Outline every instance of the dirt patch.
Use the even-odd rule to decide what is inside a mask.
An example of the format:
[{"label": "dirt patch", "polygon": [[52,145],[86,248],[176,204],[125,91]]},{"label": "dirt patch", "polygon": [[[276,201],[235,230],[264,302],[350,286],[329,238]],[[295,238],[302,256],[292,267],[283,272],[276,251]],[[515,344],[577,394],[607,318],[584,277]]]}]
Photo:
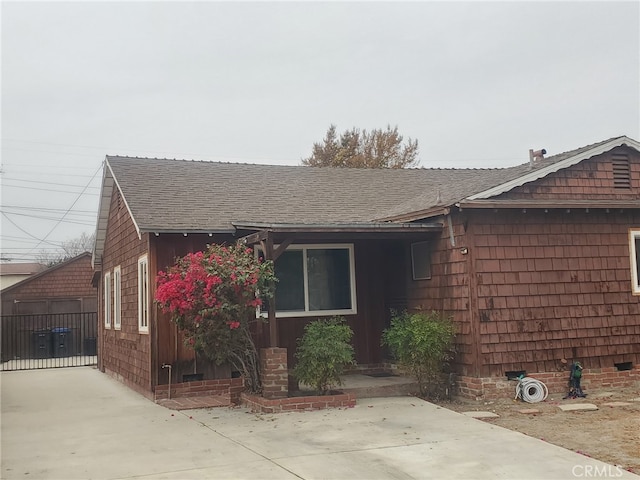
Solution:
[{"label": "dirt patch", "polygon": [[[503,399],[490,401],[480,401],[458,398],[450,402],[436,402],[442,407],[459,412],[472,411],[487,411],[496,413],[500,417],[481,420],[522,433],[577,452],[613,465],[618,465],[636,474],[640,474],[640,388],[627,388],[589,391],[586,398],[564,400],[562,394],[551,394],[544,402],[528,403],[518,400]],[[583,411],[565,412],[560,410],[559,405],[570,404],[590,403],[598,406],[598,411]],[[628,403],[628,405],[607,406],[606,404],[617,402]],[[537,413],[520,413],[519,410],[537,410]]]}]

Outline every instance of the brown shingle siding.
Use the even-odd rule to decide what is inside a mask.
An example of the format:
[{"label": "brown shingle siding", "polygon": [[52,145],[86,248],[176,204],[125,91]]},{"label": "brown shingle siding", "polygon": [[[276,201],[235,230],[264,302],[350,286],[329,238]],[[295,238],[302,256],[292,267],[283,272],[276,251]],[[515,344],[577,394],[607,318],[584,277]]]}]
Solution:
[{"label": "brown shingle siding", "polygon": [[150,352],[150,335],[138,333],[138,258],[147,252],[148,239],[146,234],[139,238],[134,225],[126,210],[118,207],[118,195],[112,195],[109,222],[102,265],[102,277],[107,272],[113,272],[113,267],[121,266],[122,304],[121,330],[116,330],[113,326],[107,330],[104,326],[104,289],[100,290],[99,330],[101,338],[101,368],[106,369],[121,377],[129,384],[133,384],[143,390],[151,391]]},{"label": "brown shingle siding", "polygon": [[[640,353],[633,348],[640,340],[637,332],[640,328],[638,297],[632,295],[627,231],[630,226],[640,225],[640,213],[607,213],[603,211],[557,213],[501,211],[499,216],[492,212],[478,212],[479,221],[486,228],[478,229],[474,260],[482,281],[477,290],[481,322],[480,329],[482,360],[485,373],[513,370],[543,371],[563,357],[580,359],[591,367],[612,366],[615,360],[625,357],[625,361],[640,362]],[[509,240],[502,251],[503,258],[490,259],[494,252],[489,245],[496,239],[492,231],[510,231]],[[537,227],[548,233],[535,235],[549,239],[549,245],[523,247],[517,236],[533,235]],[[505,283],[510,272],[518,276]],[[507,343],[502,335],[506,333],[511,335]]]}]

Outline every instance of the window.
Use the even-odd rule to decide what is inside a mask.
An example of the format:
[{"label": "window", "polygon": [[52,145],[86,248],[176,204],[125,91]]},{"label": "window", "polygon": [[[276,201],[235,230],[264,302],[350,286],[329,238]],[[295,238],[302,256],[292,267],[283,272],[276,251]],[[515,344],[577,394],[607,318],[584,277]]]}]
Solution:
[{"label": "window", "polygon": [[113,317],[114,329],[121,329],[121,270],[120,266],[116,266],[113,271],[113,291],[114,295],[113,306]]},{"label": "window", "polygon": [[640,229],[631,229],[629,234],[630,242],[630,252],[632,287],[633,294],[640,295]]},{"label": "window", "polygon": [[302,245],[289,247],[275,262],[275,274],[278,279],[276,286],[275,307],[279,317],[350,314],[356,314],[355,273],[352,245]]},{"label": "window", "polygon": [[148,333],[149,317],[149,289],[148,287],[149,281],[147,256],[145,255],[138,260],[138,320],[139,332]]},{"label": "window", "polygon": [[412,275],[414,280],[431,279],[431,253],[430,242],[426,241],[411,244]]},{"label": "window", "polygon": [[106,328],[111,328],[112,304],[111,273],[107,272],[104,277],[104,320]]}]

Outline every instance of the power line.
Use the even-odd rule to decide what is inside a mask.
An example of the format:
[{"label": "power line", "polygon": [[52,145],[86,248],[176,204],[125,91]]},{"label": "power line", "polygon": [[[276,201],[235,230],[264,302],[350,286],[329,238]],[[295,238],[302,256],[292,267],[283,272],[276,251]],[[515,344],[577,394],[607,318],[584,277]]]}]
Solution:
[{"label": "power line", "polygon": [[[51,189],[32,187],[17,185],[8,185],[3,183],[3,187],[24,189],[42,191],[46,191],[60,193],[76,194],[77,192],[68,191]],[[81,194],[92,196],[99,196],[99,193],[85,193],[86,188],[82,190]]]},{"label": "power line", "polygon": [[[26,164],[22,161],[18,163],[13,163],[3,158],[3,166],[20,167],[29,167],[50,168],[56,170],[65,169],[82,170],[86,170],[93,171],[93,166],[79,165],[61,165],[57,163],[54,164],[50,163],[42,164],[38,164],[30,163]],[[95,162],[95,158],[92,158],[92,162]],[[84,176],[90,177],[93,175],[85,175]]]},{"label": "power line", "polygon": [[[4,208],[8,208],[20,210],[31,210],[49,212],[63,212],[67,210],[63,208],[32,207],[28,206],[8,205],[4,205]],[[98,213],[94,210],[73,210],[74,214],[86,216],[94,216]]]},{"label": "power line", "polygon": [[[123,151],[142,152],[146,154],[159,154],[163,156],[173,156],[197,158],[213,158],[219,161],[242,161],[246,162],[267,161],[273,162],[273,159],[265,158],[251,158],[224,156],[214,154],[202,153],[176,152],[161,150],[155,150],[124,147],[117,147],[97,146],[73,144],[69,144],[46,142],[42,142],[18,139],[13,139],[3,138],[3,141],[9,141],[26,143],[67,147],[95,149],[105,151]],[[299,162],[299,158],[293,159],[278,158],[277,161],[292,161]]]},{"label": "power line", "polygon": [[[74,184],[59,183],[55,182],[49,182],[33,180],[16,178],[5,177],[4,181],[5,180],[16,181],[21,182],[41,184],[50,185],[81,188],[83,187],[82,185]],[[101,187],[86,187],[93,189],[98,189]]]},{"label": "power line", "polygon": [[49,236],[60,224],[66,216],[73,208],[80,199],[95,177],[102,168],[102,165],[100,165],[94,174],[92,178],[88,183],[83,191],[79,194],[71,205],[66,211],[61,218],[45,236],[39,244],[34,247],[31,251],[35,250],[41,243],[46,241]]},{"label": "power line", "polygon": [[[6,212],[0,209],[0,212],[5,213],[10,215],[21,216],[45,220],[50,220],[54,221],[59,220],[59,217],[49,217],[43,216],[33,215],[22,213],[10,212]],[[67,219],[69,220],[60,220],[65,223],[69,223],[88,226],[92,226],[95,224],[92,222],[84,222],[77,220]]]},{"label": "power line", "polygon": [[[0,235],[0,239],[5,239],[9,241],[18,241],[22,243],[38,243],[36,242],[40,240],[39,239],[35,239],[23,237],[14,236],[10,235]],[[62,243],[59,243],[58,246],[62,248]],[[53,242],[51,242],[51,246],[52,245],[56,244]]]},{"label": "power line", "polygon": [[90,154],[86,153],[65,152],[46,150],[39,150],[24,148],[15,147],[11,147],[3,145],[2,148],[4,150],[11,150],[25,152],[29,152],[43,154],[63,155],[67,156],[69,155],[73,156],[77,156],[86,158],[90,158]]},{"label": "power line", "polygon": [[50,242],[45,239],[40,239],[36,237],[27,231],[25,230],[17,224],[9,217],[4,212],[0,212],[0,214],[4,216],[8,221],[22,232],[26,234],[30,237],[38,241],[37,247],[38,246],[42,243],[45,243],[50,245],[57,246],[55,243]]},{"label": "power line", "polygon": [[[86,175],[80,174],[64,173],[46,172],[44,173],[47,177],[52,176],[74,177],[89,178],[92,176],[88,174]],[[19,169],[11,168],[6,170],[6,173],[15,173],[19,174],[24,173],[33,174],[33,170],[25,169]],[[38,168],[38,173],[43,173],[41,169],[47,167],[34,165],[34,168]],[[60,167],[54,166],[56,167],[50,167],[58,171]],[[64,168],[77,168],[75,167],[61,167]]]}]

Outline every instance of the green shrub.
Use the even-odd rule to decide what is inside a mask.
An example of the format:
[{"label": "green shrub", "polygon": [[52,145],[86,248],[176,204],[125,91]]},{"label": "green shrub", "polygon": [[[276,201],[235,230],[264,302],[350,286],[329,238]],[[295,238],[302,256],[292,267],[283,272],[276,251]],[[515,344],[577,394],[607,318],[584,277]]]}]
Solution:
[{"label": "green shrub", "polygon": [[332,386],[341,384],[340,377],[346,366],[354,364],[354,350],[350,342],[353,332],[342,317],[334,317],[328,320],[316,320],[306,325],[304,336],[298,340],[298,345],[296,353],[297,364],[294,370],[294,375],[299,381],[312,387],[323,395],[327,394]]},{"label": "green shrub", "polygon": [[443,386],[442,375],[453,356],[453,343],[455,335],[455,329],[451,319],[436,312],[425,312],[409,313],[405,311],[400,313],[393,312],[390,328],[383,332],[382,344],[388,346],[395,360],[415,377],[418,383],[421,395],[428,397],[438,397]]}]

